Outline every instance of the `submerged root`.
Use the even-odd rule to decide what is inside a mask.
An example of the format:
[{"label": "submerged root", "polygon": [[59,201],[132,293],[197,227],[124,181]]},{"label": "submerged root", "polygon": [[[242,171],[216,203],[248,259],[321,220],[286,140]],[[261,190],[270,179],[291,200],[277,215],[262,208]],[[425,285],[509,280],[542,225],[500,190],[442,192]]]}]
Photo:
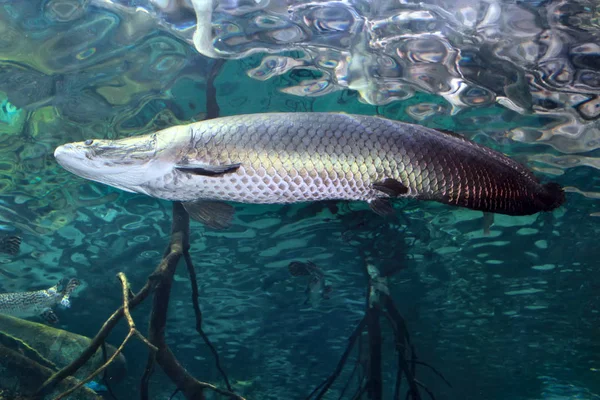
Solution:
[{"label": "submerged root", "polygon": [[[36,391],[36,397],[41,397],[51,391],[63,380],[69,376],[71,376],[89,360],[104,343],[110,333],[124,315],[124,306],[122,306],[112,314],[107,320],[85,350],[75,359],[68,365],[58,371],[45,381],[43,385]],[[150,293],[153,288],[149,280],[144,287],[130,300],[128,305],[130,310],[134,308],[142,302]]]},{"label": "submerged root", "polygon": [[101,366],[87,377],[79,382],[76,386],[58,395],[54,400],[59,400],[67,396],[84,385],[105,370],[117,357],[123,350],[125,346],[132,337],[136,336],[150,348],[152,353],[158,349],[153,345],[137,330],[130,312],[129,296],[130,294],[130,287],[126,277],[121,271],[117,275],[122,284],[123,300],[123,311],[129,326],[129,331],[122,343],[108,360]]},{"label": "submerged root", "polygon": [[165,340],[165,328],[168,308],[173,278],[179,259],[187,254],[189,250],[189,217],[183,206],[179,203],[173,203],[173,215],[172,240],[166,252],[166,258],[170,259],[170,263],[155,278],[160,282],[156,287],[150,320],[149,341],[158,348],[157,353],[149,355],[146,370],[142,379],[142,398],[147,398],[149,379],[153,371],[155,361],[176,385],[187,399],[203,399],[203,390],[208,389],[229,397],[240,400],[246,399],[228,390],[221,389],[213,385],[197,380],[178,362]]},{"label": "submerged root", "polygon": [[322,383],[310,393],[307,399],[310,399],[318,390],[319,392],[315,399],[321,399],[329,389],[338,377],[342,370],[356,342],[359,338],[367,323],[366,318],[363,318],[353,332],[349,339],[349,342],[333,373]]},{"label": "submerged root", "polygon": [[[165,333],[168,307],[173,279],[178,263],[182,256],[189,260],[188,267],[191,276],[195,277],[189,254],[189,216],[180,203],[173,203],[173,218],[170,243],[160,263],[150,276],[142,289],[131,298],[129,285],[123,273],[118,274],[123,290],[123,305],[111,315],[91,342],[78,358],[62,369],[53,374],[35,393],[38,398],[48,393],[67,377],[72,375],[91,358],[103,344],[106,338],[122,317],[126,318],[130,329],[124,340],[117,350],[102,366],[80,383],[79,387],[105,370],[116,358],[130,339],[136,336],[150,348],[147,367],[141,382],[142,398],[148,398],[148,382],[155,363],[159,365],[165,373],[176,385],[178,390],[188,399],[204,399],[203,391],[207,389],[237,400],[246,400],[230,390],[221,389],[209,383],[197,380],[180,364],[166,342]],[[147,340],[137,329],[129,312],[147,298],[150,293],[154,293],[149,332]],[[208,339],[201,329],[201,316],[197,300],[197,285],[192,284],[196,317],[196,328],[207,342]],[[59,395],[56,400],[65,397],[71,390]],[[217,364],[227,383],[227,379],[219,364]],[[212,350],[216,354],[213,346]]]},{"label": "submerged root", "polygon": [[[306,399],[310,400],[316,393],[315,400],[322,399],[341,373],[357,341],[361,341],[361,335],[366,332],[366,336],[368,348],[367,371],[366,376],[360,378],[357,393],[351,398],[359,399],[365,392],[370,400],[381,400],[383,396],[382,363],[382,344],[381,319],[387,320],[393,331],[397,354],[397,365],[398,369],[394,389],[394,399],[400,399],[400,389],[403,376],[409,384],[405,399],[416,400],[422,400],[421,390],[428,394],[430,398],[435,399],[434,394],[423,383],[416,379],[416,366],[420,365],[428,367],[446,383],[451,386],[441,373],[428,364],[417,360],[414,347],[411,343],[409,334],[405,321],[397,309],[387,287],[387,278],[390,274],[381,274],[377,268],[367,263],[366,267],[369,280],[365,315],[353,332],[341,358],[332,374],[316,388],[312,391]],[[354,377],[360,360],[358,359],[349,379]],[[350,385],[350,380],[345,385],[342,393],[345,393]],[[410,349],[410,360],[406,358],[407,349]]]},{"label": "submerged root", "polygon": [[220,363],[220,359],[217,351],[202,328],[202,315],[198,301],[199,294],[195,269],[187,248],[185,251],[184,256],[190,280],[192,291],[192,302],[195,314],[196,324],[196,330],[199,334],[214,356],[216,367],[222,376],[229,391],[233,391],[228,378]]}]

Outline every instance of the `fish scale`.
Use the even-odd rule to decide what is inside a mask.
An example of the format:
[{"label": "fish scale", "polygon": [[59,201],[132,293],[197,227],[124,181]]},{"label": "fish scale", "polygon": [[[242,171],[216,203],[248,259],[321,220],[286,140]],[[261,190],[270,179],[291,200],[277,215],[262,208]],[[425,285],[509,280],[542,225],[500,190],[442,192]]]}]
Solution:
[{"label": "fish scale", "polygon": [[17,315],[25,313],[34,315],[39,314],[44,310],[59,303],[63,296],[63,295],[54,288],[51,288],[37,291],[29,292],[6,293],[0,294],[0,313],[4,314]]},{"label": "fish scale", "polygon": [[[191,124],[193,149],[188,155],[190,163],[199,162],[219,165],[237,163],[242,164],[237,172],[222,178],[200,177],[183,173],[183,184],[190,184],[189,192],[194,192],[188,200],[205,198],[253,203],[274,203],[334,199],[372,200],[386,195],[373,190],[372,184],[387,178],[397,179],[409,189],[406,195],[423,199],[436,200],[477,209],[503,209],[508,212],[516,211],[520,193],[517,185],[511,185],[508,179],[493,186],[491,175],[499,176],[517,173],[521,180],[520,185],[537,187],[537,180],[516,162],[504,162],[505,157],[462,138],[420,127],[379,118],[338,114],[292,114],[240,115]],[[177,190],[177,185],[164,181],[164,197]],[[493,204],[487,200],[491,196],[499,199]]]},{"label": "fish scale", "polygon": [[[344,151],[350,149],[347,138],[341,135],[342,131],[323,126],[318,136],[316,127],[309,125],[310,120],[293,118],[268,129],[264,118],[251,118],[249,120],[233,117],[234,121],[224,121],[224,126],[216,130],[223,136],[223,140],[230,140],[232,145],[221,146],[218,141],[212,142],[208,140],[215,128],[213,124],[199,125],[194,131],[196,142],[195,148],[200,149],[196,160],[206,159],[210,163],[242,163],[236,176],[250,178],[240,185],[239,179],[230,179],[233,188],[228,185],[227,179],[223,182],[207,179],[202,183],[213,187],[208,193],[215,198],[223,199],[224,192],[235,197],[233,201],[254,202],[280,202],[287,199],[291,201],[311,201],[337,197],[343,199],[355,198],[359,193],[359,199],[366,199],[372,196],[372,191],[366,170],[359,167],[362,155]],[[236,137],[223,128],[232,125],[245,127],[236,134],[244,138],[236,145]],[[327,152],[330,142],[335,143],[341,136],[343,143],[337,146],[333,153]],[[286,137],[295,137],[295,141],[280,141]],[[359,142],[360,136],[356,135],[353,139]],[[349,131],[345,134],[355,135],[354,131]]]},{"label": "fish scale", "polygon": [[[329,200],[360,200],[369,202],[377,212],[375,205],[389,197],[406,196],[424,200],[432,200],[478,210],[515,215],[521,215],[552,210],[564,202],[564,195],[560,187],[553,183],[542,185],[527,168],[498,152],[475,143],[458,135],[378,117],[335,113],[269,113],[224,117],[166,129],[153,134],[114,141],[96,141],[68,144],[57,148],[55,155],[63,167],[81,176],[127,190],[173,201],[221,200],[248,203],[284,203]],[[120,171],[121,175],[111,172],[110,167]]]}]

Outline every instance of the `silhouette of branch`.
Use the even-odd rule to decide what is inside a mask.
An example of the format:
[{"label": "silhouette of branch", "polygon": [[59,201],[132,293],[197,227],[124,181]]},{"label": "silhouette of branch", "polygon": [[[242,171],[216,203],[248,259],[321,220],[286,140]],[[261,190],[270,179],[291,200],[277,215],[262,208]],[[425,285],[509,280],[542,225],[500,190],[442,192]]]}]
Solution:
[{"label": "silhouette of branch", "polygon": [[416,384],[420,387],[429,395],[432,400],[436,400],[436,399],[432,391],[425,385],[421,382],[417,380],[415,380]]},{"label": "silhouette of branch", "polygon": [[349,342],[336,367],[334,371],[327,379],[311,392],[307,398],[307,400],[311,398],[320,388],[322,388],[317,396],[315,400],[321,399],[329,389],[338,377],[342,370],[355,344],[361,333],[366,325],[366,318],[363,318],[354,330],[352,334],[349,339]]},{"label": "silhouette of branch", "polygon": [[165,253],[169,261],[164,268],[156,271],[151,278],[159,280],[154,293],[149,330],[149,340],[157,349],[156,354],[149,354],[146,370],[142,379],[142,395],[147,395],[149,378],[153,370],[154,361],[161,366],[166,375],[173,381],[187,399],[199,400],[204,398],[203,389],[209,389],[228,397],[240,400],[246,399],[228,390],[221,389],[211,384],[197,380],[179,363],[166,342],[165,335],[168,307],[173,279],[179,260],[189,248],[189,216],[180,202],[174,202],[171,241]]},{"label": "silhouette of branch", "polygon": [[[108,376],[107,375],[107,370],[105,370],[102,377],[102,381],[105,386],[106,386],[109,396],[114,400],[118,400],[111,387]],[[106,344],[104,341],[101,346],[103,360],[105,363],[108,359]]]},{"label": "silhouette of branch", "polygon": [[105,363],[76,385],[58,395],[54,400],[59,400],[64,398],[83,386],[105,370],[121,353],[125,346],[132,337],[136,336],[148,346],[153,352],[157,350],[136,328],[130,312],[129,294],[130,294],[129,284],[125,275],[120,271],[117,276],[120,280],[122,285],[123,299],[123,311],[129,326],[129,332],[121,344],[118,348]]},{"label": "silhouette of branch", "polygon": [[184,256],[190,280],[192,291],[192,300],[196,321],[196,330],[199,334],[212,353],[215,359],[215,363],[218,370],[222,376],[229,391],[233,391],[227,376],[220,363],[220,359],[217,351],[202,328],[202,314],[199,306],[198,299],[199,295],[196,272],[190,255],[189,254],[189,249],[184,249]]},{"label": "silhouette of branch", "polygon": [[[373,265],[365,262],[366,271],[369,278],[365,316],[353,332],[345,350],[333,373],[308,395],[307,400],[311,399],[314,394],[319,391],[315,400],[319,400],[324,396],[341,373],[354,346],[355,342],[366,328],[366,336],[369,354],[367,361],[368,366],[366,376],[359,380],[358,392],[351,398],[358,399],[366,392],[370,400],[381,400],[383,396],[382,359],[382,340],[381,319],[387,320],[392,327],[397,353],[398,368],[395,381],[393,399],[399,400],[401,392],[400,388],[403,375],[407,379],[408,387],[405,399],[421,400],[420,389],[424,390],[431,398],[435,400],[433,393],[421,382],[415,378],[416,366],[423,365],[430,368],[449,385],[447,380],[436,370],[428,364],[417,360],[414,347],[410,342],[410,338],[406,323],[396,307],[390,294],[387,284],[388,277],[393,274],[388,272],[383,274]],[[340,399],[346,391],[356,370],[356,364],[349,379],[344,387]],[[406,357],[406,349],[410,349],[410,364]],[[393,269],[394,273],[400,269]]]},{"label": "silhouette of branch", "polygon": [[[36,392],[36,397],[41,397],[51,391],[64,379],[75,374],[77,370],[81,368],[96,352],[104,342],[106,338],[124,315],[124,307],[123,305],[110,316],[90,343],[77,358],[47,379],[41,387]],[[152,289],[152,285],[149,280],[145,285],[129,302],[129,308],[132,309],[141,303],[150,293]]]},{"label": "silhouette of branch", "polygon": [[[357,371],[360,364],[359,359],[357,359],[345,385],[342,390],[338,398],[338,400],[340,400],[344,399],[344,396],[350,385]],[[361,352],[360,339],[359,342],[358,354],[362,353]],[[362,381],[362,377],[359,381],[359,382]]]},{"label": "silhouette of branch", "polygon": [[[148,278],[143,288],[134,296],[130,298],[130,288],[123,274],[119,274],[123,287],[123,305],[109,317],[98,333],[80,355],[67,366],[53,374],[36,392],[35,397],[42,397],[55,388],[57,384],[67,377],[72,375],[92,357],[104,342],[106,338],[119,321],[124,315],[131,329],[121,345],[106,363],[92,374],[90,379],[100,373],[114,361],[125,345],[133,336],[137,336],[145,342],[150,348],[148,367],[142,378],[142,396],[148,395],[147,385],[155,360],[187,399],[204,399],[203,390],[208,389],[228,397],[239,400],[246,399],[228,390],[221,389],[211,384],[197,380],[180,364],[171,351],[165,340],[166,318],[172,282],[176,268],[185,248],[189,249],[189,216],[180,203],[173,203],[173,218],[171,240],[162,260],[154,271]],[[144,300],[152,292],[154,292],[148,339],[144,338],[135,327],[130,311]]]},{"label": "silhouette of branch", "polygon": [[422,361],[414,361],[415,364],[424,366],[428,368],[436,375],[440,378],[451,388],[452,388],[452,386],[450,382],[445,378],[445,376],[434,367],[427,363]]},{"label": "silhouette of branch", "polygon": [[381,344],[382,340],[379,310],[374,306],[367,311],[367,324],[369,355],[369,365],[367,381],[367,387],[368,395],[371,400],[382,400],[383,396],[382,367],[381,353],[382,349]]},{"label": "silhouette of branch", "polygon": [[352,399],[354,400],[358,400],[362,398],[361,397],[368,388],[368,384],[363,384],[365,385],[361,386],[355,395]]}]

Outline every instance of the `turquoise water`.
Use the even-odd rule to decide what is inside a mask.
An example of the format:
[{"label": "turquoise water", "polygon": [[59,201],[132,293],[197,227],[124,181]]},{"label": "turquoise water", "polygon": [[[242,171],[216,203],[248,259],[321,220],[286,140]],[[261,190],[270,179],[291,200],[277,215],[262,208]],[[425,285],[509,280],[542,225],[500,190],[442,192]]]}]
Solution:
[{"label": "turquoise water", "polygon": [[[47,288],[64,278],[77,277],[82,283],[67,310],[58,308],[59,328],[92,337],[122,301],[117,272],[124,272],[137,292],[160,260],[169,240],[171,203],[82,180],[57,166],[52,153],[59,144],[91,138],[123,138],[204,119],[217,107],[220,116],[262,112],[335,111],[375,115],[455,131],[523,162],[545,181],[554,180],[567,188],[567,203],[554,212],[521,217],[496,215],[489,235],[484,234],[481,212],[404,199],[396,204],[397,220],[374,215],[365,204],[237,205],[231,229],[217,232],[192,221],[191,252],[197,271],[204,330],[216,348],[234,391],[248,399],[303,399],[333,371],[365,309],[364,251],[380,269],[402,266],[388,283],[395,303],[405,319],[417,356],[443,374],[450,386],[424,366],[415,375],[440,399],[600,399],[598,233],[600,192],[597,113],[598,31],[595,6],[584,2],[412,3],[408,4],[353,2],[290,9],[282,2],[221,2],[212,15],[213,50],[193,44],[197,13],[185,2],[48,1],[0,2],[0,230],[24,238],[18,256],[0,255],[0,291],[15,292]],[[167,342],[180,362],[197,378],[225,388],[211,352],[195,330],[189,278],[181,264],[174,279],[167,323]],[[145,367],[147,348],[135,339],[124,350],[129,370],[120,382],[107,382],[118,399],[139,397],[139,381]],[[325,399],[353,399],[365,370],[365,347],[351,353],[347,366]],[[315,302],[305,294],[308,278],[289,274],[288,263],[311,261],[321,270],[332,292]],[[382,324],[384,399],[392,399],[396,362],[390,326]],[[150,381],[150,399],[168,399],[177,387],[157,368]],[[138,327],[146,334],[151,303],[149,299],[132,313]],[[107,339],[117,346],[128,332],[123,320]],[[216,49],[222,62],[206,56]],[[361,34],[374,40],[365,47]],[[207,398],[224,398],[207,391]],[[361,25],[361,14],[371,23]],[[359,372],[350,379],[355,363]]]}]

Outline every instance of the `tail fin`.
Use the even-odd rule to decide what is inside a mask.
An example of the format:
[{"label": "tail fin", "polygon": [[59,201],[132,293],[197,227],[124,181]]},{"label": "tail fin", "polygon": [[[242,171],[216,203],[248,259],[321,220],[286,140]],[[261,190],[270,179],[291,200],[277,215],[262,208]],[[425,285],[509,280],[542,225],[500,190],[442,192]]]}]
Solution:
[{"label": "tail fin", "polygon": [[77,278],[71,278],[67,283],[64,289],[63,288],[63,293],[66,295],[70,295],[81,283]]},{"label": "tail fin", "polygon": [[565,201],[565,194],[563,188],[559,184],[552,182],[542,185],[543,190],[539,193],[538,200],[540,204],[540,208],[544,211],[551,211],[557,208],[562,205]]},{"label": "tail fin", "polygon": [[61,300],[61,304],[66,308],[70,307],[70,302],[69,298],[72,293],[81,283],[78,279],[74,278],[71,278],[64,287],[62,291],[63,296]]}]

